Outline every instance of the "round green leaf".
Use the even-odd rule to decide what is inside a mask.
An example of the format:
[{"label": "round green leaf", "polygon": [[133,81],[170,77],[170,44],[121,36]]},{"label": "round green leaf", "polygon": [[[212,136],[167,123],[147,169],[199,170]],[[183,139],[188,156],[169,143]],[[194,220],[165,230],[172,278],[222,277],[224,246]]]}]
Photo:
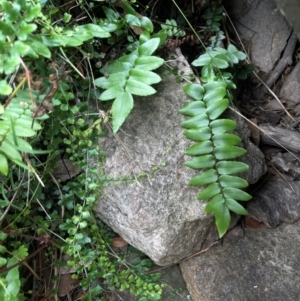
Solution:
[{"label": "round green leaf", "polygon": [[247,193],[239,189],[228,187],[227,187],[223,189],[223,192],[225,197],[230,199],[234,199],[240,201],[247,201],[251,199],[253,197]]},{"label": "round green leaf", "polygon": [[236,201],[233,199],[226,199],[226,204],[229,209],[235,213],[241,215],[247,215],[248,213],[246,209]]},{"label": "round green leaf", "polygon": [[219,174],[230,175],[228,174],[241,173],[247,171],[249,168],[250,167],[246,164],[242,162],[230,161],[219,161],[216,166]]},{"label": "round green leaf", "polygon": [[195,141],[202,141],[209,140],[211,137],[211,129],[208,127],[203,127],[201,128],[185,130],[184,133],[184,135],[188,138]]},{"label": "round green leaf", "polygon": [[218,160],[231,159],[233,159],[243,155],[246,153],[246,150],[242,148],[235,146],[230,146],[224,145],[222,146],[218,146],[214,149],[215,155]]},{"label": "round green leaf", "polygon": [[195,144],[186,149],[185,154],[187,155],[194,156],[207,154],[212,153],[213,150],[213,146],[211,141],[204,141]]},{"label": "round green leaf", "polygon": [[181,125],[184,128],[190,129],[194,128],[199,128],[208,126],[209,122],[208,116],[205,114],[200,114],[195,116],[194,116],[187,119],[182,122]]},{"label": "round green leaf", "polygon": [[215,134],[223,133],[227,131],[233,130],[236,128],[236,124],[235,121],[228,119],[219,119],[212,121],[210,124],[211,130],[212,128],[212,133]]},{"label": "round green leaf", "polygon": [[219,181],[222,187],[227,187],[240,188],[244,188],[248,186],[248,185],[247,181],[241,178],[234,176],[225,175],[221,175],[219,178]]},{"label": "round green leaf", "polygon": [[218,177],[216,170],[212,169],[206,171],[191,178],[190,182],[189,180],[189,185],[194,186],[201,186],[209,184],[217,181]]},{"label": "round green leaf", "polygon": [[241,142],[241,139],[236,135],[227,133],[223,133],[221,134],[217,134],[213,136],[213,143],[215,146],[230,145],[236,145]]},{"label": "round green leaf", "polygon": [[203,95],[205,91],[203,87],[204,86],[202,86],[198,84],[188,84],[183,87],[183,91],[186,92],[184,93],[193,99],[199,101],[201,101],[203,97]]},{"label": "round green leaf", "polygon": [[194,169],[207,168],[213,167],[215,164],[215,159],[213,155],[202,155],[204,156],[199,156],[195,157],[190,160],[185,162],[184,165],[186,166]]},{"label": "round green leaf", "polygon": [[199,199],[197,200],[206,200],[211,198],[215,196],[220,193],[221,189],[220,190],[220,185],[217,183],[212,183],[198,194],[197,198]]},{"label": "round green leaf", "polygon": [[5,80],[1,80],[0,83],[0,94],[3,95],[8,95],[12,93],[12,88]]},{"label": "round green leaf", "polygon": [[210,119],[213,120],[219,117],[227,108],[229,104],[229,100],[225,98],[219,100],[215,100],[212,104],[208,106],[207,111],[207,113]]},{"label": "round green leaf", "polygon": [[180,109],[179,110],[180,113],[184,115],[191,116],[195,116],[197,115],[206,113],[206,107],[204,103],[205,102],[199,101],[193,101],[191,102],[186,104]]}]

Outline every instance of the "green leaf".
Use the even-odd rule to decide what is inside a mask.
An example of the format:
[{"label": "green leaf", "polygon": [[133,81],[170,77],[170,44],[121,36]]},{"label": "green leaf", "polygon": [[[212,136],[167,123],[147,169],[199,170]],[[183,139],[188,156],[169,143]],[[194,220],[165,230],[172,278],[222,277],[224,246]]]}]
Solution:
[{"label": "green leaf", "polygon": [[7,139],[3,141],[0,147],[0,151],[2,152],[8,157],[14,160],[21,161],[22,161],[22,158],[20,154],[15,148],[13,144],[11,144]]},{"label": "green leaf", "polygon": [[161,58],[154,56],[144,56],[137,58],[137,60],[135,62],[135,68],[146,70],[150,71],[156,69],[161,66],[164,62],[165,61]]},{"label": "green leaf", "polygon": [[126,82],[125,90],[132,94],[140,96],[147,96],[155,93],[157,91],[149,85],[146,84],[142,82],[131,79],[128,79]]},{"label": "green leaf", "polygon": [[18,249],[13,251],[13,254],[17,256],[19,260],[21,260],[25,259],[28,255],[28,248],[23,245],[21,245]]},{"label": "green leaf", "polygon": [[103,11],[107,19],[111,22],[116,20],[120,17],[118,12],[109,8],[106,6],[102,6]]},{"label": "green leaf", "polygon": [[236,124],[235,121],[228,119],[217,119],[219,120],[215,120],[210,123],[210,126],[212,130],[212,133],[215,134],[223,133],[227,131],[233,130],[236,128]]},{"label": "green leaf", "polygon": [[139,38],[139,44],[141,45],[149,40],[150,40],[150,32],[148,30],[144,30],[141,34]]},{"label": "green leaf", "polygon": [[32,40],[34,41],[31,41],[30,46],[37,54],[47,58],[49,58],[51,57],[51,53],[47,46],[46,46],[42,43],[36,40]]},{"label": "green leaf", "polygon": [[[0,153],[0,172],[6,176],[8,175],[8,162],[6,156],[4,156],[4,155]],[[1,151],[1,147],[0,149]]]},{"label": "green leaf", "polygon": [[129,14],[125,15],[126,24],[127,23],[132,26],[136,26],[140,27],[141,23],[140,25],[140,21],[139,18],[134,15],[130,14]]},{"label": "green leaf", "polygon": [[228,145],[232,145],[232,146],[236,145],[241,142],[241,139],[236,135],[227,133],[223,133],[221,134],[217,134],[213,136],[213,144],[216,146]]},{"label": "green leaf", "polygon": [[247,215],[248,213],[246,209],[236,201],[232,199],[226,199],[226,204],[229,209],[235,213],[239,215]]},{"label": "green leaf", "polygon": [[212,92],[217,89],[222,88],[226,89],[226,83],[225,85],[224,81],[214,81],[207,83],[203,86],[207,94],[207,92]]},{"label": "green leaf", "polygon": [[219,100],[215,100],[212,104],[209,105],[207,109],[207,113],[210,119],[213,120],[217,118],[227,109],[229,104],[229,100],[225,98]]},{"label": "green leaf", "polygon": [[194,116],[187,119],[182,122],[181,125],[183,128],[192,129],[204,127],[208,126],[209,122],[208,116],[205,114],[201,114]]},{"label": "green leaf", "polygon": [[4,96],[11,94],[12,92],[12,88],[5,80],[1,80],[0,83],[0,94],[2,95],[6,95]]},{"label": "green leaf", "polygon": [[21,56],[25,55],[29,52],[30,48],[30,46],[26,44],[25,43],[20,41],[16,41],[16,43],[15,41],[11,50],[11,52],[12,54]]},{"label": "green leaf", "polygon": [[202,141],[209,140],[211,137],[211,131],[210,127],[201,127],[203,128],[193,129],[185,130],[184,133],[185,136],[190,139],[196,141]]},{"label": "green leaf", "polygon": [[161,81],[161,77],[155,73],[153,72],[140,69],[135,69],[135,68],[130,70],[129,75],[130,75],[129,80],[133,80],[137,81],[150,85],[155,84]]},{"label": "green leaf", "polygon": [[203,99],[206,104],[209,105],[214,102],[217,101],[222,100],[226,94],[226,89],[223,87],[219,87],[213,90],[209,91],[206,92]]},{"label": "green leaf", "polygon": [[124,92],[124,86],[122,86],[121,84],[112,87],[105,91],[101,94],[99,99],[103,101],[109,100],[113,99],[117,97],[122,93]]},{"label": "green leaf", "polygon": [[149,40],[140,46],[138,48],[138,52],[139,56],[143,56],[141,57],[147,56],[151,56],[158,47],[160,42],[160,39],[158,38],[154,38]]},{"label": "green leaf", "polygon": [[218,179],[218,175],[215,169],[210,169],[206,171],[191,178],[190,182],[189,180],[189,185],[196,186],[201,186],[209,184],[217,181]]},{"label": "green leaf", "polygon": [[227,187],[223,189],[223,192],[226,198],[233,199],[241,201],[247,201],[251,199],[252,197],[247,193],[239,189],[234,188],[230,187]]},{"label": "green leaf", "polygon": [[205,92],[204,87],[198,84],[188,84],[183,87],[183,91],[186,92],[184,93],[193,99],[199,101],[201,101],[203,99],[203,95]]},{"label": "green leaf", "polygon": [[17,31],[16,32],[17,35],[19,40],[22,41],[26,40],[27,36],[27,35],[31,33],[37,29],[37,25],[35,24],[29,24],[24,21],[22,21],[19,23],[19,27]]},{"label": "green leaf", "polygon": [[211,198],[217,195],[221,191],[220,186],[218,183],[211,183],[211,184],[199,193],[197,197],[199,201],[200,200],[206,200]]},{"label": "green leaf", "polygon": [[240,188],[244,188],[248,186],[248,185],[247,181],[241,178],[234,176],[225,175],[221,175],[219,178],[219,181],[222,187],[227,187]]},{"label": "green leaf", "polygon": [[230,161],[219,161],[216,166],[219,174],[223,174],[226,175],[230,174],[241,173],[247,171],[249,168],[250,167],[246,164],[242,162]]},{"label": "green leaf", "polygon": [[101,88],[104,89],[108,89],[115,86],[125,86],[126,78],[129,75],[125,72],[117,72],[117,73],[110,74],[108,78],[105,77],[97,78],[94,82],[96,86]]},{"label": "green leaf", "polygon": [[228,60],[229,59],[225,56],[227,55],[219,54],[217,55],[211,60],[211,64],[215,67],[219,68],[220,69],[224,69],[228,67],[229,67]]},{"label": "green leaf", "polygon": [[26,137],[31,137],[36,135],[36,134],[35,130],[34,130],[27,126],[23,126],[19,121],[19,124],[16,124],[14,127],[15,133],[17,136]]},{"label": "green leaf", "polygon": [[0,257],[0,267],[2,267],[7,263],[7,259],[6,258]]},{"label": "green leaf", "polygon": [[127,91],[125,91],[118,95],[118,96],[114,101],[111,109],[113,120],[113,132],[116,133],[127,117],[131,111],[133,107],[133,99],[131,94]]},{"label": "green leaf", "polygon": [[191,116],[195,116],[197,115],[206,113],[206,108],[205,104],[201,101],[193,101],[191,102],[186,104],[180,109],[179,110],[180,113],[184,115]]},{"label": "green leaf", "polygon": [[86,31],[90,33],[93,37],[102,38],[107,38],[111,36],[109,32],[104,29],[100,26],[92,23],[88,24],[86,24],[84,25],[78,26],[78,28],[82,33],[82,31]]},{"label": "green leaf", "polygon": [[204,156],[199,156],[195,157],[190,160],[185,162],[184,165],[186,166],[194,169],[207,168],[213,167],[215,164],[215,159],[213,155],[202,155]]},{"label": "green leaf", "polygon": [[246,150],[242,148],[236,146],[224,145],[222,146],[217,146],[214,150],[216,158],[219,160],[229,159],[233,159],[243,155],[246,153]]},{"label": "green leaf", "polygon": [[207,213],[211,213],[214,212],[214,208],[220,204],[226,203],[225,202],[225,201],[222,195],[223,194],[218,194],[214,196],[207,204],[205,208],[205,212]]},{"label": "green leaf", "polygon": [[185,154],[188,155],[192,156],[208,154],[212,152],[213,150],[213,145],[211,141],[204,141],[197,143],[193,145],[186,149]]},{"label": "green leaf", "polygon": [[198,67],[198,66],[202,66],[210,64],[214,56],[215,56],[219,53],[215,51],[208,51],[204,54],[203,54],[197,59],[192,62],[192,65]]},{"label": "green leaf", "polygon": [[151,33],[152,33],[154,28],[153,25],[152,21],[148,18],[144,16],[140,19],[140,22],[141,26],[147,30]]},{"label": "green leaf", "polygon": [[231,218],[229,210],[225,203],[220,203],[214,207],[214,212],[213,212],[215,217],[217,229],[218,229],[219,237],[222,237],[227,231],[229,227]]}]

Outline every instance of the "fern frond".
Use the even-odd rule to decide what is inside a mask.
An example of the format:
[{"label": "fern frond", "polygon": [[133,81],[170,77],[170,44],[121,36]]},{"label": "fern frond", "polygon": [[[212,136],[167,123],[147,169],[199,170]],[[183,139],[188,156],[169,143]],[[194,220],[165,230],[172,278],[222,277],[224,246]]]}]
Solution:
[{"label": "fern frond", "polygon": [[134,104],[132,95],[147,96],[155,93],[157,91],[150,86],[161,81],[160,76],[151,71],[163,65],[164,60],[160,57],[152,56],[153,52],[159,47],[161,41],[160,38],[152,38],[145,41],[146,34],[144,33],[140,39],[138,48],[128,55],[125,55],[116,60],[110,65],[102,69],[102,72],[108,74],[108,77],[101,77],[95,80],[95,85],[105,90],[100,96],[101,101],[113,100],[112,108],[111,109],[113,120],[113,131],[117,132],[133,108]]},{"label": "fern frond", "polygon": [[33,151],[32,146],[24,138],[32,137],[36,135],[37,131],[41,129],[41,126],[37,120],[33,120],[32,113],[30,109],[31,103],[28,93],[21,91],[20,92],[17,97],[13,98],[0,117],[0,172],[5,175],[7,175],[9,171],[9,161],[11,161],[23,168],[28,168],[23,162],[21,152],[28,153],[32,153]]},{"label": "fern frond", "polygon": [[227,110],[231,96],[230,89],[235,88],[235,84],[231,81],[233,77],[228,70],[232,66],[245,58],[244,54],[236,49],[234,45],[229,45],[227,49],[228,50],[218,47],[208,51],[193,62],[192,64],[196,66],[203,66],[201,74],[201,79],[204,83],[203,85],[197,84],[189,84],[184,87],[184,92],[194,100],[183,106],[178,112],[189,117],[182,122],[181,126],[185,128],[184,135],[188,138],[196,142],[185,151],[186,155],[192,156],[192,158],[184,163],[187,167],[195,169],[201,169],[200,173],[196,175],[190,180],[189,184],[193,186],[206,186],[198,195],[198,200],[209,200],[206,206],[206,212],[214,214],[220,238],[225,234],[230,224],[230,210],[241,215],[246,215],[247,211],[237,201],[249,201],[252,197],[241,189],[248,186],[247,181],[231,174],[245,172],[249,165],[233,160],[245,154],[246,150],[237,145],[242,141],[239,137],[229,132],[234,130],[237,127],[235,121],[228,119],[219,119],[223,113]]}]

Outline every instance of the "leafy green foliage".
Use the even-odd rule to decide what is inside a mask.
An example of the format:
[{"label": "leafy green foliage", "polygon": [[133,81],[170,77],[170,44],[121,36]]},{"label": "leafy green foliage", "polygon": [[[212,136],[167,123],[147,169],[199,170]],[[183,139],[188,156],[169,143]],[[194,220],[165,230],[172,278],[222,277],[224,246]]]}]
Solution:
[{"label": "leafy green foliage", "polygon": [[171,20],[167,19],[165,23],[166,24],[161,24],[162,32],[164,32],[170,37],[176,37],[181,38],[179,37],[184,37],[186,34],[184,30],[178,29],[178,26],[176,20],[172,19]]},{"label": "leafy green foliage", "polygon": [[133,108],[133,99],[132,95],[147,96],[157,92],[150,85],[160,82],[162,78],[152,71],[163,64],[164,60],[156,56],[152,56],[153,52],[157,49],[160,43],[160,38],[151,38],[146,41],[142,41],[140,39],[138,48],[128,55],[122,56],[107,67],[103,68],[101,72],[108,74],[108,76],[99,78],[95,80],[95,85],[105,90],[100,96],[100,100],[105,101],[114,99],[111,110],[113,119],[113,131],[117,132]]},{"label": "leafy green foliage", "polygon": [[12,161],[16,164],[24,168],[27,168],[24,163],[20,152],[29,153],[34,153],[32,147],[24,138],[35,136],[37,131],[41,129],[41,126],[37,120],[32,118],[31,103],[30,98],[28,93],[21,91],[16,97],[12,99],[12,100],[0,116],[0,173],[8,176],[9,166],[8,160]]},{"label": "leafy green foliage", "polygon": [[225,234],[230,224],[230,211],[242,215],[246,215],[247,211],[237,201],[248,201],[252,196],[241,190],[249,185],[244,179],[230,175],[233,174],[244,172],[249,168],[246,164],[233,160],[245,154],[245,150],[237,145],[241,142],[240,138],[232,133],[228,133],[236,128],[236,124],[233,120],[227,119],[220,119],[221,115],[228,107],[229,101],[232,97],[230,89],[235,88],[232,74],[228,72],[233,66],[245,58],[245,54],[237,50],[235,46],[229,45],[227,49],[217,47],[208,51],[193,62],[194,66],[202,66],[201,79],[204,85],[194,84],[189,84],[184,87],[184,91],[193,101],[183,106],[178,112],[189,117],[180,125],[185,129],[184,134],[186,137],[196,142],[184,152],[193,158],[184,163],[187,166],[194,169],[201,169],[201,173],[195,176],[190,180],[189,184],[195,186],[207,186],[198,195],[198,200],[210,200],[206,206],[206,212],[214,214],[220,238]]},{"label": "leafy green foliage", "polygon": [[[33,276],[23,264],[22,260],[30,266],[33,255],[46,257],[56,267],[73,267],[72,277],[80,279],[80,287],[86,294],[83,300],[105,300],[105,295],[112,291],[127,289],[142,300],[160,300],[163,286],[157,283],[160,275],[149,273],[152,261],[144,256],[139,263],[131,265],[124,253],[111,250],[111,231],[95,218],[93,208],[99,197],[101,190],[108,182],[104,175],[99,175],[99,167],[88,166],[89,159],[94,156],[101,166],[104,155],[95,145],[103,134],[102,125],[108,121],[108,115],[95,114],[93,108],[89,113],[89,100],[99,97],[100,91],[92,85],[90,74],[84,74],[79,61],[90,59],[100,60],[98,48],[101,44],[114,45],[127,36],[129,43],[125,44],[130,54],[115,60],[108,66],[109,80],[99,79],[100,85],[105,85],[104,100],[114,100],[111,110],[116,128],[121,125],[133,106],[133,95],[150,95],[156,91],[150,86],[160,81],[160,77],[152,71],[162,64],[163,60],[152,55],[154,51],[162,44],[165,38],[164,34],[151,35],[154,29],[152,22],[146,17],[136,18],[134,9],[127,3],[122,4],[127,14],[124,18],[113,9],[100,4],[103,14],[101,18],[79,25],[67,8],[56,6],[56,2],[19,0],[13,1],[0,0],[1,21],[0,26],[1,67],[0,93],[5,96],[10,95],[0,106],[0,228],[0,300],[26,300],[43,290],[43,284],[35,278],[35,291],[24,288],[25,278],[30,281]],[[81,173],[75,177],[68,168],[67,182],[59,178],[55,173],[60,161],[71,161],[73,167]],[[127,33],[136,25],[143,31],[138,40]],[[13,91],[11,84],[16,76],[22,79]],[[52,254],[58,254],[57,260],[52,262]],[[115,81],[123,84],[116,87]],[[59,261],[60,256],[68,258]],[[26,73],[26,78],[22,72],[22,67]]]}]

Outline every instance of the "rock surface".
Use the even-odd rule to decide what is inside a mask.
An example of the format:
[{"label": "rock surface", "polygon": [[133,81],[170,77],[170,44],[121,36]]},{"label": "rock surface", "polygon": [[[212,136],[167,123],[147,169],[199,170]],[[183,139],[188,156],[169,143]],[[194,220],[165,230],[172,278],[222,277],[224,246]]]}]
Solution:
[{"label": "rock surface", "polygon": [[[289,223],[294,223],[300,219],[300,204],[299,200],[300,196],[300,181],[295,181],[294,180],[285,175],[285,179],[275,179],[266,181],[258,191],[253,195],[253,199],[247,204],[247,209],[250,217],[259,222],[263,222],[267,227],[274,228],[284,222]],[[294,157],[292,162],[294,163],[293,169],[299,169],[299,162]],[[277,160],[284,160],[281,155],[277,155]],[[273,165],[277,165],[274,161]]]},{"label": "rock surface", "polygon": [[280,92],[280,96],[284,99],[298,105],[300,104],[300,63],[298,63],[293,69],[293,71],[287,76],[285,81],[282,87]]},{"label": "rock surface", "polygon": [[246,1],[226,0],[225,5],[242,40],[246,46],[250,46],[249,55],[250,53],[251,60],[259,69],[265,73],[269,73],[279,59],[284,48],[291,33],[291,30],[277,8],[273,0],[258,0]]},{"label": "rock surface", "polygon": [[247,228],[243,238],[235,242],[227,241],[225,236],[223,245],[214,246],[209,251],[198,256],[182,262],[181,267],[182,272],[185,279],[193,301],[283,301],[294,301],[299,300],[300,282],[300,225],[299,222],[293,225],[283,224],[275,229],[269,229],[265,228],[257,229],[253,229]]},{"label": "rock surface", "polygon": [[[184,84],[176,82],[175,76],[171,74],[163,78],[162,82],[157,87],[158,93],[150,97],[135,100],[135,107],[116,138],[110,133],[107,139],[101,142],[101,148],[108,154],[104,163],[105,169],[105,174],[110,175],[112,184],[104,189],[104,194],[95,209],[98,216],[129,243],[144,252],[158,265],[167,265],[177,262],[198,248],[211,231],[217,237],[213,217],[204,212],[204,203],[196,201],[199,189],[188,186],[188,181],[196,173],[182,165],[187,159],[184,155],[184,151],[191,143],[183,136],[180,124],[184,118],[177,112],[188,99],[181,89]],[[241,118],[236,117],[235,113],[229,113],[238,120],[238,131],[245,142],[244,146],[249,152],[243,159],[251,166],[245,177],[250,183],[254,183],[265,171],[264,159],[262,154],[249,140],[249,132]],[[178,69],[183,71],[187,76],[192,71],[183,59]],[[124,181],[126,177],[130,177],[132,181]]]}]

